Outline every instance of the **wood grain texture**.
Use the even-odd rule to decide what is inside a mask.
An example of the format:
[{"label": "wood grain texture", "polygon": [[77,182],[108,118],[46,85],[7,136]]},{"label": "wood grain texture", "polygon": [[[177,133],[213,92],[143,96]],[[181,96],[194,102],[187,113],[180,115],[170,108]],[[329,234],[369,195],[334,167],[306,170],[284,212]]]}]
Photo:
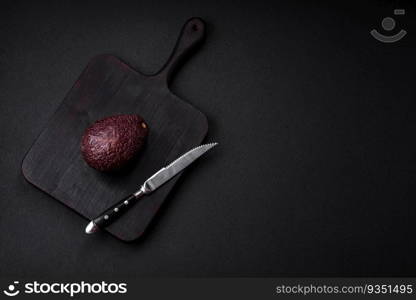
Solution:
[{"label": "wood grain texture", "polygon": [[[23,160],[22,171],[26,179],[31,183],[88,219],[92,219],[104,210],[137,189],[141,183],[156,171],[183,153],[201,143],[208,130],[207,119],[200,111],[170,92],[168,83],[178,65],[202,42],[205,32],[204,22],[197,18],[192,18],[184,25],[174,50],[169,60],[157,74],[145,75],[133,69],[124,62],[111,55],[100,55],[93,58],[82,73]],[[96,120],[112,115],[138,113],[143,117],[149,126],[149,135],[145,145],[136,161],[123,172],[108,174],[98,172],[87,165],[81,157],[80,146],[81,137],[85,129]],[[121,240],[130,241],[137,239],[145,230],[179,177],[179,175],[149,196],[145,197],[118,220],[109,226],[106,230]]]}]

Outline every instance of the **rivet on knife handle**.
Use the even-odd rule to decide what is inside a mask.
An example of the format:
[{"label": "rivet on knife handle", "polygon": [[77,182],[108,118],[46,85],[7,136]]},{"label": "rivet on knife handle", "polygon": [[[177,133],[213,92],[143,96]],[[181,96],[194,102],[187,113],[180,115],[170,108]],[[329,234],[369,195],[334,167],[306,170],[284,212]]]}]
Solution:
[{"label": "rivet on knife handle", "polygon": [[210,149],[217,145],[217,143],[210,143],[195,148],[187,152],[167,166],[164,167],[147,179],[140,189],[131,195],[120,201],[106,210],[90,222],[85,229],[86,234],[90,234],[95,232],[100,228],[104,228],[116,220],[142,197],[147,194],[152,192],[171,179]]},{"label": "rivet on knife handle", "polygon": [[142,191],[140,194],[133,194],[123,199],[108,209],[104,212],[98,217],[91,221],[87,226],[85,230],[86,233],[89,234],[96,232],[100,228],[104,228],[113,222],[118,218],[143,195]]}]

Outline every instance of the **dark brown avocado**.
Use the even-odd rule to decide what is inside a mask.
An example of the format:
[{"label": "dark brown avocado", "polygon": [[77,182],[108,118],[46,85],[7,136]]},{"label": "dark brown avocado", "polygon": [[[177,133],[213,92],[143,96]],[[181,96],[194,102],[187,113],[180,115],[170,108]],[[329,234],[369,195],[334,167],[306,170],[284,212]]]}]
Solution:
[{"label": "dark brown avocado", "polygon": [[100,171],[111,171],[120,169],[124,166],[136,156],[144,144],[148,131],[148,127],[142,117],[136,114],[122,115],[111,116],[97,121],[90,126],[85,131],[81,141],[81,152],[84,159],[88,165]]}]

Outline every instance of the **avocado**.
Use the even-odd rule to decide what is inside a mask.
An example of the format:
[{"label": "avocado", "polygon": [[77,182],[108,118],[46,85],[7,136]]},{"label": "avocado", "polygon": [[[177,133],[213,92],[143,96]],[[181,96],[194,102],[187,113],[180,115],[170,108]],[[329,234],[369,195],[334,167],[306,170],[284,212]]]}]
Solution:
[{"label": "avocado", "polygon": [[97,121],[87,128],[84,133],[81,140],[81,152],[84,159],[89,166],[100,171],[109,171],[118,170],[134,159],[142,147],[148,134],[148,126],[142,117],[136,114],[127,114],[125,115],[118,115],[107,117]]}]

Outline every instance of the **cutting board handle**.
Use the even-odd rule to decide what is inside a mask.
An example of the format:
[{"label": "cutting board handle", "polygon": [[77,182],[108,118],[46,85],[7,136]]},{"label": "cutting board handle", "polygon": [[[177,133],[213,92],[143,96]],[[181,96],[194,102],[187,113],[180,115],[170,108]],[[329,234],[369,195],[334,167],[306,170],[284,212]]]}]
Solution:
[{"label": "cutting board handle", "polygon": [[182,61],[192,53],[203,40],[205,36],[205,22],[200,18],[195,17],[188,20],[184,25],[179,36],[175,46],[169,58],[165,64],[155,75],[163,80],[165,80],[168,85],[172,75]]}]

